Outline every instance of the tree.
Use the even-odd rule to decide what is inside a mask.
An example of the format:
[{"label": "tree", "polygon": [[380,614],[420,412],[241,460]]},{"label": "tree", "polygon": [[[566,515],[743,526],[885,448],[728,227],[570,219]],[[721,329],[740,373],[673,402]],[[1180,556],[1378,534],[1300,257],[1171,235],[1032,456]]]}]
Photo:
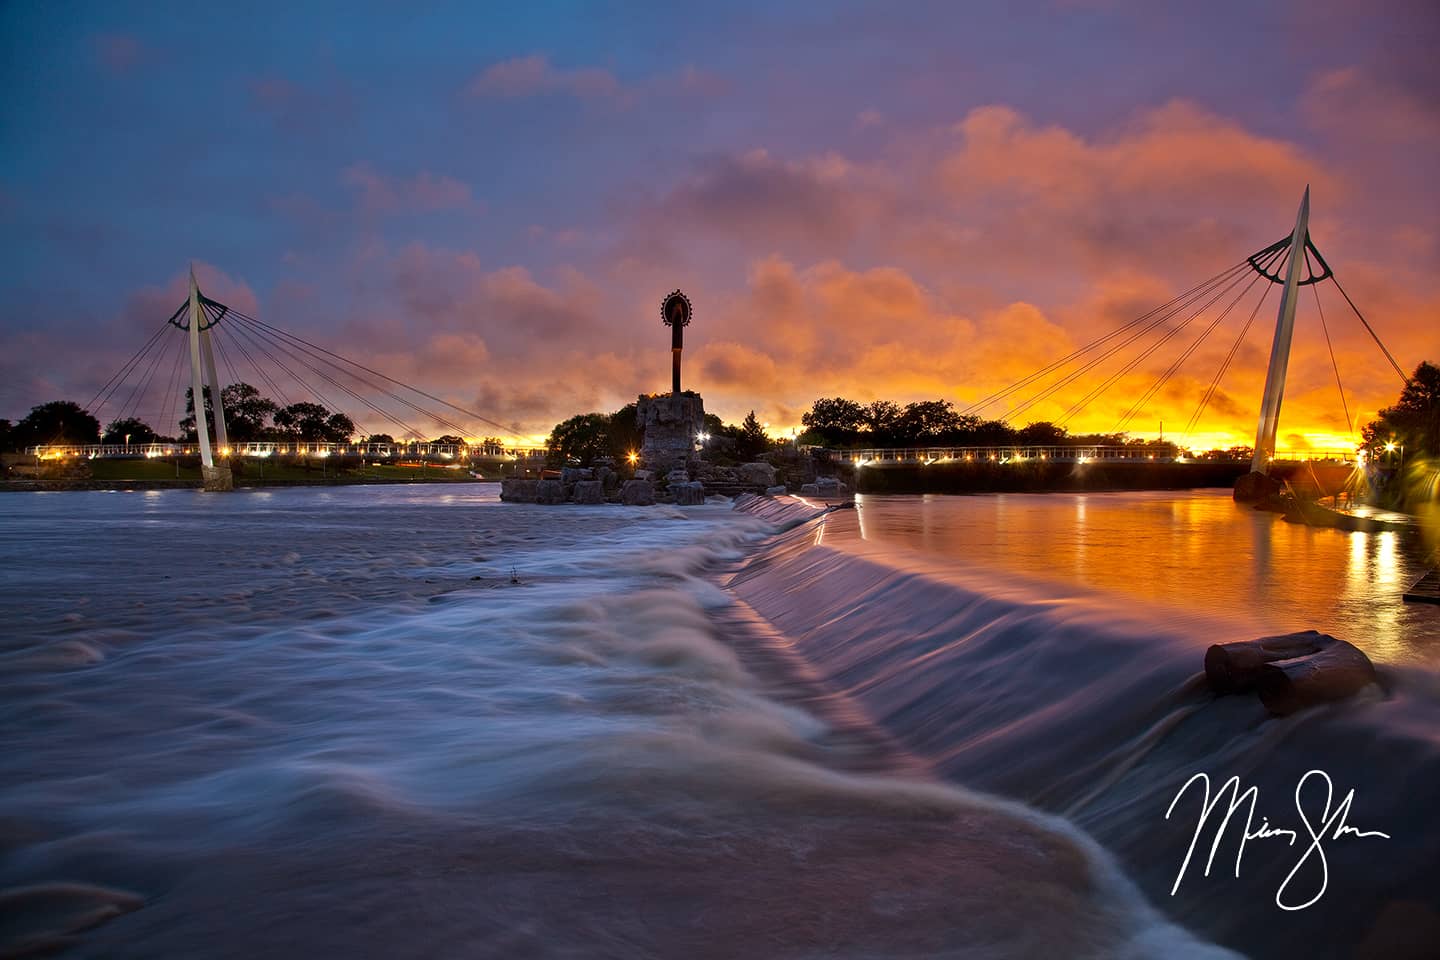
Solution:
[{"label": "tree", "polygon": [[1371,446],[1392,442],[1405,445],[1407,460],[1412,451],[1417,455],[1440,456],[1440,367],[1427,361],[1419,364],[1403,389],[1396,404],[1379,411],[1379,417],[1362,428],[1362,438]]},{"label": "tree", "polygon": [[1019,430],[1016,438],[1020,443],[1033,446],[1057,446],[1063,444],[1067,438],[1068,432],[1065,428],[1057,426],[1050,421],[1032,422]]},{"label": "tree", "polygon": [[324,440],[335,443],[348,443],[358,430],[351,417],[343,413],[337,412],[330,415],[326,420]]},{"label": "tree", "polygon": [[637,423],[637,403],[629,403],[610,415],[608,431],[609,443],[609,454],[618,462],[623,461],[631,452],[640,450],[643,442],[643,433]]},{"label": "tree", "polygon": [[11,423],[8,419],[0,419],[0,452],[9,451],[13,449],[11,442],[13,435],[13,427]]},{"label": "tree", "polygon": [[392,435],[382,433],[372,434],[365,438],[364,442],[367,444],[391,444],[396,443]]},{"label": "tree", "polygon": [[114,420],[108,425],[102,438],[102,442],[106,444],[141,444],[148,443],[156,439],[156,435],[153,429],[143,421],[137,418],[131,417]]},{"label": "tree", "polygon": [[857,402],[843,398],[817,398],[809,411],[802,415],[801,422],[807,428],[806,441],[830,446],[843,446],[855,443],[866,416],[866,409]]},{"label": "tree", "polygon": [[610,432],[612,417],[601,413],[589,413],[572,417],[554,426],[546,442],[548,457],[552,463],[563,465],[573,463],[584,464],[593,462],[596,458],[610,456],[611,446]]},{"label": "tree", "polygon": [[[186,401],[185,406],[186,415],[178,424],[182,439],[187,442],[194,442],[197,438],[196,423],[192,387],[187,387],[185,394]],[[203,390],[204,411],[207,427],[212,438],[217,435],[214,427],[213,406],[210,387],[204,385]]]},{"label": "tree", "polygon": [[53,401],[33,408],[29,414],[17,423],[12,431],[12,443],[18,448],[40,445],[75,444],[94,444],[100,441],[100,422],[73,401]]},{"label": "tree", "polygon": [[[241,381],[225,387],[220,391],[229,438],[237,442],[251,442],[264,439],[270,428],[268,421],[280,409],[274,401],[260,394],[256,387]],[[191,428],[193,429],[193,414],[192,410]]]},{"label": "tree", "polygon": [[464,446],[465,442],[463,438],[459,436],[446,434],[432,440],[431,443],[437,445],[443,445]]},{"label": "tree", "polygon": [[743,461],[752,461],[771,446],[771,441],[752,409],[742,423],[736,440],[737,456]]},{"label": "tree", "polygon": [[865,408],[862,420],[863,428],[869,433],[869,443],[873,446],[892,446],[898,441],[897,428],[900,419],[901,409],[896,403],[886,400],[875,400]]},{"label": "tree", "polygon": [[343,413],[331,413],[322,405],[310,402],[298,402],[278,410],[274,415],[275,426],[291,439],[310,442],[327,442],[344,443],[357,431],[353,421]]},{"label": "tree", "polygon": [[901,412],[895,423],[894,431],[905,444],[919,444],[953,442],[963,420],[949,401],[935,400],[909,403]]}]

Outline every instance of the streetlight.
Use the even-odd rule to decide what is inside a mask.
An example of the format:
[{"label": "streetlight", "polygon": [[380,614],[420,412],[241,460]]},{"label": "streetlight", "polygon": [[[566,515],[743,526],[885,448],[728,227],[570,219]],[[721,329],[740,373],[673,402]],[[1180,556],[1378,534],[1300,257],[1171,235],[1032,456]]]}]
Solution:
[{"label": "streetlight", "polygon": [[127,433],[124,438],[125,447],[125,451],[128,456],[131,434]]}]

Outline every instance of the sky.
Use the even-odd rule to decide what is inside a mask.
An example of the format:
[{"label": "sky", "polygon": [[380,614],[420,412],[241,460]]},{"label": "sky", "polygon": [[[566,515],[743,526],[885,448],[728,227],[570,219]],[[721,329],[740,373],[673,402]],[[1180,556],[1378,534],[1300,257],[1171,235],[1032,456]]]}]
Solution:
[{"label": "sky", "polygon": [[[728,422],[750,411],[785,436],[816,397],[975,402],[1289,234],[1304,187],[1312,189],[1311,238],[1404,369],[1440,354],[1440,7],[1428,0],[1173,3],[1079,0],[990,3],[325,3],[55,3],[0,4],[0,417],[19,419],[38,402],[89,399],[183,300],[191,262],[205,294],[533,437],[574,413],[609,410],[669,385],[668,331],[659,323],[661,298],[681,287],[695,304],[685,348],[685,382]],[[1338,445],[1350,437],[1324,334],[1328,330],[1351,416],[1362,423],[1396,398],[1402,382],[1329,284],[1301,298],[1281,425],[1281,447]],[[1252,442],[1278,295],[1269,296],[1189,440],[1200,445]],[[1261,291],[1257,287],[1133,417],[1133,435],[1175,437],[1193,414]],[[1202,317],[1072,417],[1071,431],[1110,431],[1200,333]],[[1016,417],[1017,423],[1059,418],[1107,373],[1103,368]]]}]

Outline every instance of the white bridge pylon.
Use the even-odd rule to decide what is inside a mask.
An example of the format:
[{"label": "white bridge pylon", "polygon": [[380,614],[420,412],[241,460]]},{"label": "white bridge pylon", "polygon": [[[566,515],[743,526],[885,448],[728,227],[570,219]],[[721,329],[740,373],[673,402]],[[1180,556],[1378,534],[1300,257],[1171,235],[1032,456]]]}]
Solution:
[{"label": "white bridge pylon", "polygon": [[1263,394],[1252,463],[1252,472],[1265,473],[1276,451],[1276,438],[1294,329],[1296,298],[1308,235],[1309,189],[1307,185],[1299,208],[1290,243],[1289,261],[1276,326]]},{"label": "white bridge pylon", "polygon": [[229,447],[220,386],[217,376],[208,324],[201,324],[208,319],[201,309],[199,291],[192,263],[189,272],[189,320],[188,331],[192,393],[197,435],[203,470],[215,470],[215,460],[204,409],[204,380],[209,382],[217,442],[222,451]]}]

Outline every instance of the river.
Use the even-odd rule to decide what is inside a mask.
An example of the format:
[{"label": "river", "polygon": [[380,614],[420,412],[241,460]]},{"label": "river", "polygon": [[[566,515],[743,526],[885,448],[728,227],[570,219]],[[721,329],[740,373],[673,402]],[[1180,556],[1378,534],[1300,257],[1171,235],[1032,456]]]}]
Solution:
[{"label": "river", "polygon": [[[240,491],[28,494],[0,498],[0,597],[7,625],[0,652],[0,953],[60,949],[81,957],[369,955],[391,957],[1170,957],[1283,956],[1296,937],[1320,938],[1345,955],[1378,935],[1414,939],[1434,914],[1436,843],[1425,831],[1438,776],[1432,621],[1405,620],[1373,647],[1385,684],[1353,703],[1270,722],[1251,698],[1210,698],[1192,683],[1205,643],[1271,626],[1316,625],[1352,639],[1384,622],[1367,612],[1414,568],[1404,549],[1286,530],[1208,494],[861,499],[858,508],[819,516],[802,502],[684,508],[558,507],[498,503],[491,487],[394,486]],[[1356,821],[1403,839],[1335,846],[1331,898],[1352,908],[1281,914],[1270,902],[1284,855],[1248,852],[1246,877],[1198,879],[1167,895],[1188,832],[1163,818],[1174,789],[1195,769],[1257,777],[1276,803],[1305,764],[1325,764],[1356,797]],[[1268,598],[1246,594],[1245,573],[1264,552]],[[1341,589],[1297,585],[1289,572],[1306,572]]]}]

